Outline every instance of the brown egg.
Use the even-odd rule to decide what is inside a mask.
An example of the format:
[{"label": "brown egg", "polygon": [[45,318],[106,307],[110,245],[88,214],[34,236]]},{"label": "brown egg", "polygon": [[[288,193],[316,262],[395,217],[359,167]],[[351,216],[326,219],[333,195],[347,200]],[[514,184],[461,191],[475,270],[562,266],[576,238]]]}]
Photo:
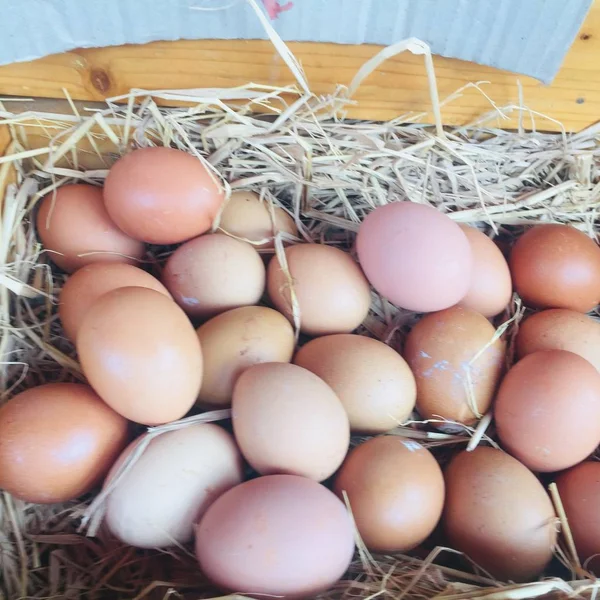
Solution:
[{"label": "brown egg", "polygon": [[335,480],[334,491],[339,496],[346,492],[358,531],[368,549],[380,552],[408,551],[420,544],[432,533],[440,518],[444,503],[444,479],[440,468],[432,454],[417,442],[396,436],[384,436],[371,439],[353,449],[346,459]]},{"label": "brown egg", "polygon": [[472,259],[469,242],[459,226],[447,216],[431,206],[410,202],[394,202],[376,208],[362,222],[357,237],[356,244],[359,261],[370,283],[380,294],[399,307],[420,312],[436,311],[447,308],[459,302],[467,293],[471,279]]},{"label": "brown egg", "polygon": [[[359,326],[368,314],[371,300],[369,284],[358,266],[348,254],[337,248],[320,244],[298,244],[286,249],[286,258],[293,282],[293,289],[296,296],[300,317],[300,331],[313,336],[350,332]],[[269,263],[267,275],[267,289],[271,300],[277,309],[292,320],[292,302],[290,294],[290,282],[281,267],[278,257],[274,256]]]},{"label": "brown egg", "polygon": [[242,453],[253,468],[263,475],[282,473],[297,474],[320,482],[333,474],[343,461],[349,445],[349,427],[348,418],[342,404],[331,388],[313,373],[298,366],[285,363],[266,363],[251,366],[239,377],[234,388],[232,404],[232,418],[235,437]]},{"label": "brown egg", "polygon": [[329,588],[341,578],[349,566],[354,550],[354,533],[352,523],[342,502],[322,485],[304,478],[290,475],[273,475],[248,481],[225,493],[208,510],[196,530],[196,553],[202,572],[219,587],[229,591],[262,596],[292,598],[311,597]]},{"label": "brown egg", "polygon": [[104,197],[107,211],[118,226],[132,237],[152,244],[172,244],[182,242],[202,234],[209,230],[222,204],[224,194],[217,176],[208,170],[199,159],[183,151],[162,147],[155,147],[135,150],[119,159],[110,170],[105,182]]},{"label": "brown egg", "polygon": [[145,249],[144,244],[127,236],[111,220],[104,206],[101,188],[84,184],[72,184],[59,187],[55,195],[51,193],[43,198],[37,216],[37,232],[52,261],[65,271],[72,272],[81,267],[92,263],[105,262],[134,263],[143,256]]},{"label": "brown egg", "polygon": [[564,350],[575,353],[584,358],[600,370],[600,322],[579,312],[563,309],[549,309],[532,315],[520,324],[516,342],[517,353],[520,358],[539,350]]},{"label": "brown egg", "polygon": [[199,392],[202,376],[202,357],[200,345],[195,330],[181,309],[164,294],[144,287],[123,287],[104,294],[88,311],[80,326],[76,342],[77,350],[84,373],[94,389],[114,410],[131,420],[148,425],[165,423],[183,417],[193,405]]},{"label": "brown egg", "polygon": [[162,279],[176,301],[189,316],[205,319],[237,307],[258,304],[265,287],[265,267],[258,252],[249,244],[235,239],[223,234],[209,234],[192,240],[181,246],[170,256],[165,266]]},{"label": "brown egg", "polygon": [[532,470],[544,472],[558,471],[574,465],[589,456],[600,442],[600,374],[588,361],[573,353],[561,350],[537,351],[526,356],[510,369],[499,388],[495,405],[495,416],[498,435],[504,447],[512,454]]},{"label": "brown egg", "polygon": [[70,383],[43,384],[19,394],[0,407],[0,488],[27,502],[38,503],[58,503],[75,499],[91,490],[104,477],[127,442],[128,432],[128,422],[106,405],[89,386]]},{"label": "brown egg", "polygon": [[[243,461],[232,436],[215,424],[203,423],[167,432],[155,437],[109,495],[106,502],[105,522],[112,533],[124,543],[141,548],[164,548],[186,543],[192,540],[194,526],[214,501],[227,490],[243,481]],[[142,439],[138,438],[124,452],[107,477],[107,484],[121,465]]]},{"label": "brown egg", "polygon": [[492,317],[497,315],[505,309],[510,301],[512,294],[512,287],[511,276],[507,262],[498,246],[486,235],[478,229],[464,225],[460,226],[466,236],[471,247],[473,262],[469,288],[466,294],[460,302],[461,305],[476,311],[487,317]]},{"label": "brown egg", "polygon": [[559,493],[580,560],[584,566],[596,574],[600,574],[600,529],[600,513],[598,509],[600,505],[600,462],[594,461],[587,461],[573,467],[559,476],[556,481]]},{"label": "brown egg", "polygon": [[565,308],[581,312],[587,312],[594,308],[600,300],[600,249],[595,241],[582,232],[568,225],[547,224],[534,226],[518,239],[511,253],[510,266],[515,289],[527,305],[538,308]]},{"label": "brown egg", "polygon": [[273,206],[273,218],[267,202],[263,202],[256,193],[248,191],[238,191],[233,193],[222,211],[219,228],[223,232],[255,243],[255,248],[270,249],[274,248],[274,234],[279,233],[285,233],[295,236],[299,236],[294,220],[285,210],[277,206]]},{"label": "brown egg", "polygon": [[348,415],[352,431],[362,433],[380,433],[394,428],[406,420],[414,408],[416,395],[415,379],[406,362],[397,352],[382,342],[362,336],[349,334],[328,335],[310,341],[299,350],[294,359],[294,363],[311,371],[329,384],[341,401]]},{"label": "brown egg", "polygon": [[141,269],[128,264],[107,262],[89,265],[80,269],[69,278],[61,290],[59,306],[59,314],[65,334],[71,341],[75,341],[77,332],[82,321],[88,310],[99,297],[108,292],[121,287],[145,287],[162,293],[170,298],[170,294],[162,284],[154,277]]},{"label": "brown egg", "polygon": [[230,405],[234,385],[240,375],[249,367],[255,364],[269,362],[289,362],[293,355],[295,340],[293,329],[285,317],[272,309],[259,306],[251,306],[238,308],[221,314],[208,321],[197,330],[202,349],[204,365],[202,385],[200,390],[199,399],[203,403],[225,407]]},{"label": "brown egg", "polygon": [[477,418],[472,408],[476,407],[479,413],[484,414],[489,408],[503,371],[504,363],[505,342],[499,339],[491,343],[496,330],[485,317],[468,308],[458,306],[424,316],[413,328],[407,337],[404,350],[404,355],[415,376],[417,387],[417,409],[424,419],[442,418],[471,425]]},{"label": "brown egg", "polygon": [[479,446],[472,452],[462,451],[455,457],[445,471],[446,499],[442,523],[451,547],[462,552],[500,581],[526,581],[535,579],[544,569],[552,557],[552,549],[556,542],[556,519],[551,501],[541,484],[529,470],[515,459],[500,450]]}]

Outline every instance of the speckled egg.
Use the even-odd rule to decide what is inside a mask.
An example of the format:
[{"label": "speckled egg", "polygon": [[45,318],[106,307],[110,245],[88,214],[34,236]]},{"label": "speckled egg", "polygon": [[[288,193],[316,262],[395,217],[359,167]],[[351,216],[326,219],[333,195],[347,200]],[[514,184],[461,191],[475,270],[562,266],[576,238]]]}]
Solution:
[{"label": "speckled egg", "polygon": [[457,306],[424,316],[412,329],[406,339],[404,355],[415,376],[417,387],[417,409],[424,419],[445,419],[467,424],[473,423],[479,415],[484,414],[490,406],[504,369],[505,342],[501,339],[494,339],[495,329],[487,319],[473,310],[461,306]]}]

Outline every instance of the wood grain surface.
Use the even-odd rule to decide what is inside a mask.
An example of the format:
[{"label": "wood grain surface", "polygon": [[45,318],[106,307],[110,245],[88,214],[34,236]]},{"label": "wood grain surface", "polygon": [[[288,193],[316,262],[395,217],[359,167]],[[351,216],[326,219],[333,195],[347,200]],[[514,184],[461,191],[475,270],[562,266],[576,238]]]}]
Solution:
[{"label": "wood grain surface", "polygon": [[[26,63],[18,63],[0,67],[0,95],[43,97],[62,97],[64,87],[73,98],[90,101],[125,93],[132,87],[152,89],[203,87],[232,87],[250,82],[278,85],[292,83],[294,78],[268,41],[243,41],[205,40],[198,41],[157,42],[148,44],[77,50]],[[440,94],[444,98],[470,82],[490,81],[480,87],[500,106],[519,102],[517,79],[521,81],[525,106],[533,110],[549,115],[562,122],[568,130],[578,130],[596,121],[600,116],[600,0],[596,0],[555,81],[547,87],[533,79],[462,61],[436,57],[435,64]],[[412,111],[420,112],[430,108],[426,77],[422,57],[402,54],[387,61],[367,79],[355,95],[356,105],[349,110],[349,116],[366,119],[387,120]],[[353,46],[311,43],[290,43],[290,47],[303,66],[312,90],[320,94],[330,93],[337,84],[347,85],[360,67],[380,49],[376,45]],[[470,122],[491,109],[489,101],[476,88],[467,88],[460,97],[444,107],[443,116],[446,124],[462,124]],[[536,118],[538,129],[555,130],[560,126],[552,121]],[[513,128],[518,121],[496,119],[490,124]],[[528,115],[523,124],[530,128],[531,122]]]}]

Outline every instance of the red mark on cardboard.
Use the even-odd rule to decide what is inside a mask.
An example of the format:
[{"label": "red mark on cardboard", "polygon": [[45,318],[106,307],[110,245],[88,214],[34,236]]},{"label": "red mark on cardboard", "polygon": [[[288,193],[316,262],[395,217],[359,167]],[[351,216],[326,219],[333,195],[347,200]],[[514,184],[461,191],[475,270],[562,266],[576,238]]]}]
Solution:
[{"label": "red mark on cardboard", "polygon": [[293,6],[293,2],[289,1],[284,4],[280,4],[279,0],[263,0],[264,5],[267,12],[269,16],[272,20],[277,19],[280,13],[290,10]]}]

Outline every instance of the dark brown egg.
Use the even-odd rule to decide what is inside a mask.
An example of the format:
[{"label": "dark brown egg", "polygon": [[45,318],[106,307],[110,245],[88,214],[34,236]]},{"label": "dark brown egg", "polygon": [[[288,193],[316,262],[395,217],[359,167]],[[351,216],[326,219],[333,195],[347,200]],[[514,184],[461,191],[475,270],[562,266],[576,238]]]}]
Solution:
[{"label": "dark brown egg", "polygon": [[[600,501],[600,462],[594,461],[588,461],[580,464],[561,474],[556,481],[561,501],[565,510],[569,525],[579,557],[584,566],[596,574],[600,574]],[[589,559],[595,556],[591,561]]]},{"label": "dark brown egg", "polygon": [[0,408],[0,487],[19,498],[33,503],[56,503],[72,500],[91,490],[104,477],[127,443],[128,431],[128,422],[105,404],[89,386],[70,383],[56,383],[32,388],[14,397]]},{"label": "dark brown egg", "polygon": [[383,436],[370,439],[352,450],[344,462],[335,480],[334,491],[341,497],[346,493],[360,535],[369,549],[382,552],[407,551],[417,546],[432,532],[441,516],[444,500],[444,482],[441,470],[433,455],[417,442],[396,436]]},{"label": "dark brown egg", "polygon": [[119,159],[110,170],[105,182],[104,197],[107,211],[118,226],[133,238],[155,244],[171,244],[183,242],[208,231],[221,206],[224,196],[219,180],[198,158],[180,150],[163,147],[155,147],[135,150]]},{"label": "dark brown egg", "polygon": [[570,226],[555,224],[535,225],[518,239],[511,253],[510,266],[515,289],[527,305],[538,308],[564,308],[582,312],[589,312],[600,302],[600,249],[595,241],[582,232]]},{"label": "dark brown egg", "polygon": [[561,350],[536,351],[526,356],[511,368],[500,385],[495,404],[495,417],[498,435],[503,446],[533,471],[554,472],[570,467],[583,460],[593,452],[600,442],[600,374],[588,361],[573,353]]},{"label": "dark brown egg", "polygon": [[144,244],[130,237],[120,230],[109,216],[104,205],[101,188],[84,184],[73,184],[59,187],[55,195],[51,193],[43,198],[37,216],[37,232],[52,261],[67,272],[72,272],[83,266],[98,262],[111,262],[134,263],[144,255]]},{"label": "dark brown egg", "polygon": [[526,581],[536,578],[550,561],[556,540],[556,520],[551,500],[538,480],[524,465],[500,450],[480,446],[471,452],[463,451],[455,457],[445,471],[446,491],[446,500],[442,522],[451,547],[464,553],[477,564],[500,580]]}]

